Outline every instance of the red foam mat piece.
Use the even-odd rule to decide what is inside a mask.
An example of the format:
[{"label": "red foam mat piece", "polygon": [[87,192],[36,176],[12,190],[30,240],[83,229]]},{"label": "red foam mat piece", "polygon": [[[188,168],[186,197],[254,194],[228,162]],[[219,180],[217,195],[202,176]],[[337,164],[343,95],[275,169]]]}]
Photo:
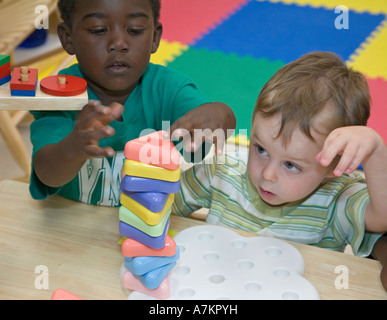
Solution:
[{"label": "red foam mat piece", "polygon": [[161,21],[163,25],[163,39],[170,41],[176,41],[188,45],[192,44],[204,34],[235,12],[243,5],[251,0],[167,0],[163,0],[161,12]]},{"label": "red foam mat piece", "polygon": [[383,138],[387,144],[387,93],[387,81],[381,78],[376,79],[367,79],[369,84],[372,101],[371,108],[371,114],[370,118],[368,122],[368,126],[372,128],[378,132]]}]

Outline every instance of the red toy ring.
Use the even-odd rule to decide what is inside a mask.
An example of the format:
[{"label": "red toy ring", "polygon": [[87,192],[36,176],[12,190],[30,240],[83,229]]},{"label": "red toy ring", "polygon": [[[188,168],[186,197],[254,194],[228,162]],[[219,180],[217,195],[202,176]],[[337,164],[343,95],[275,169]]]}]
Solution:
[{"label": "red toy ring", "polygon": [[[41,89],[44,93],[56,96],[74,96],[79,95],[86,91],[87,87],[87,81],[79,77],[70,75],[56,75],[50,76],[45,78],[41,80],[40,85]],[[59,84],[59,78],[64,77],[66,80],[66,84]]]}]

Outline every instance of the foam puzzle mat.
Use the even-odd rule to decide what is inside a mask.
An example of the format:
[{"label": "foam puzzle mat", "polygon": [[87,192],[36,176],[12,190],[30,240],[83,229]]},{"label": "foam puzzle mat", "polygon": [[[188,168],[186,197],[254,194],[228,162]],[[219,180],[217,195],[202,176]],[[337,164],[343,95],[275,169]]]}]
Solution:
[{"label": "foam puzzle mat", "polygon": [[[218,226],[195,226],[179,232],[174,238],[180,251],[180,258],[169,276],[170,286],[170,295],[167,299],[180,300],[192,299],[207,300],[223,300],[227,299],[236,300],[242,299],[247,300],[253,299],[266,300],[319,300],[319,294],[313,285],[303,277],[305,266],[303,258],[297,249],[290,244],[282,240],[266,237],[244,237],[229,229]],[[128,300],[147,299],[156,299],[151,296],[134,290],[128,295]],[[126,271],[124,264],[121,268],[121,278]]]},{"label": "foam puzzle mat", "polygon": [[[251,115],[258,93],[266,81],[283,65],[311,51],[331,51],[336,53],[350,66],[364,74],[369,82],[372,98],[371,117],[368,124],[380,133],[387,142],[387,126],[385,125],[387,117],[387,54],[387,0],[344,0],[339,3],[333,0],[162,0],[161,20],[163,27],[163,35],[160,49],[152,57],[152,62],[162,64],[186,74],[191,77],[201,90],[212,99],[225,102],[233,108],[237,118],[237,127],[236,134],[249,134],[251,123]],[[335,12],[335,8],[340,4],[347,7],[348,28],[335,28],[335,22],[343,11]]]}]

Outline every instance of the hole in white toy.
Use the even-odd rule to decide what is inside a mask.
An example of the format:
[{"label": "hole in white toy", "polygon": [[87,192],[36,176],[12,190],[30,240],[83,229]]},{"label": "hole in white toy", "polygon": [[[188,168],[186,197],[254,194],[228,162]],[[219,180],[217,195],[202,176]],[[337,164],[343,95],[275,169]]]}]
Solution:
[{"label": "hole in white toy", "polygon": [[213,234],[209,233],[203,233],[199,234],[199,239],[202,241],[209,241],[213,239]]},{"label": "hole in white toy", "polygon": [[280,256],[282,253],[281,249],[276,247],[270,247],[265,250],[265,252],[268,256],[275,257]]},{"label": "hole in white toy", "polygon": [[224,282],[225,281],[225,277],[222,275],[218,274],[215,274],[211,275],[209,279],[210,281],[211,282],[215,284],[219,284]]},{"label": "hole in white toy", "polygon": [[219,259],[219,255],[216,253],[212,252],[208,252],[203,255],[203,258],[204,260],[212,262],[213,261],[217,261]]},{"label": "hole in white toy", "polygon": [[287,269],[281,268],[274,270],[274,274],[276,277],[281,279],[286,278],[290,275],[290,273]]},{"label": "hole in white toy", "polygon": [[299,299],[299,295],[298,294],[294,292],[288,291],[289,292],[285,292],[281,295],[284,300],[297,300]]},{"label": "hole in white toy", "polygon": [[185,252],[186,249],[185,246],[181,245],[178,245],[180,252],[181,253]]},{"label": "hole in white toy", "polygon": [[189,288],[185,288],[185,289],[180,290],[178,294],[179,294],[180,297],[185,298],[193,297],[195,295],[195,291],[193,289]]},{"label": "hole in white toy", "polygon": [[256,292],[260,291],[262,287],[261,286],[259,283],[255,282],[250,282],[245,285],[245,290],[249,291],[250,292]]},{"label": "hole in white toy", "polygon": [[247,243],[243,240],[233,240],[231,244],[234,248],[241,249],[247,246]]},{"label": "hole in white toy", "polygon": [[242,260],[237,263],[239,264],[237,264],[240,269],[245,271],[248,270],[252,269],[254,267],[254,263],[252,261],[248,260]]},{"label": "hole in white toy", "polygon": [[178,266],[175,270],[175,274],[181,275],[185,275],[189,273],[190,272],[190,268],[186,266]]}]

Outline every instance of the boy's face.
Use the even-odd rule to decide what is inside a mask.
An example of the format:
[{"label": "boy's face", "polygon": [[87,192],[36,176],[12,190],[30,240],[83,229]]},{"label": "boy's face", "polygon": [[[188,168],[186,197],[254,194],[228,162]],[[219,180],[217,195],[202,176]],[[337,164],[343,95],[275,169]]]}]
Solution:
[{"label": "boy's face", "polygon": [[62,23],[58,29],[63,46],[68,53],[76,55],[81,69],[93,90],[98,94],[122,95],[133,90],[147,67],[152,53],[157,51],[162,31],[161,23],[155,26],[151,4],[146,0],[83,0],[77,2],[76,9],[73,15],[72,29],[70,29]]},{"label": "boy's face", "polygon": [[277,138],[281,123],[281,115],[276,115],[269,118],[263,118],[258,112],[255,117],[251,131],[248,165],[248,170],[249,176],[252,182],[263,201],[273,206],[282,205],[291,202],[303,199],[315,190],[331,172],[331,168],[324,167],[315,161],[315,157],[321,150],[326,137],[317,133],[312,130],[313,141],[298,129],[293,132],[291,139],[285,148],[281,137]]}]

